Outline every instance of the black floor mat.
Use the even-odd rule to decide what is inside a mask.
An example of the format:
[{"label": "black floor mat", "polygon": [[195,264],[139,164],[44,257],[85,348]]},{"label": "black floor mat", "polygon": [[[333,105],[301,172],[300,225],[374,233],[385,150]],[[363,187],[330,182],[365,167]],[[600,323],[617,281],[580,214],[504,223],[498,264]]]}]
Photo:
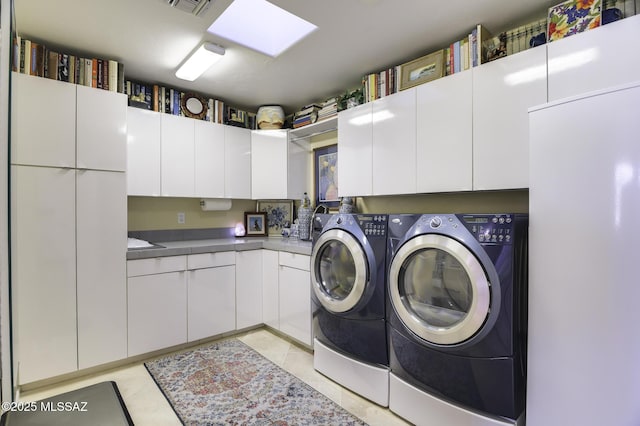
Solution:
[{"label": "black floor mat", "polygon": [[0,426],[54,426],[58,425],[71,426],[81,425],[108,426],[133,425],[133,423],[115,382],[107,381],[34,402],[27,402],[3,403],[3,410],[7,409],[0,418]]}]

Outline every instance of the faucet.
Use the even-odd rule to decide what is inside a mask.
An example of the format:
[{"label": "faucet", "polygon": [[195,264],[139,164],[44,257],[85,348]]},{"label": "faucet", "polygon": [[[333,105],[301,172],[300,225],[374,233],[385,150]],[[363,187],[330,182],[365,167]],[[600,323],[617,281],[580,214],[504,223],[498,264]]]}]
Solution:
[{"label": "faucet", "polygon": [[322,208],[323,210],[323,214],[325,214],[329,213],[329,210],[327,206],[322,204],[319,204],[314,210],[312,214],[311,220],[309,226],[309,238],[313,240],[313,233],[314,223],[316,219],[316,213],[317,215],[319,209]]}]

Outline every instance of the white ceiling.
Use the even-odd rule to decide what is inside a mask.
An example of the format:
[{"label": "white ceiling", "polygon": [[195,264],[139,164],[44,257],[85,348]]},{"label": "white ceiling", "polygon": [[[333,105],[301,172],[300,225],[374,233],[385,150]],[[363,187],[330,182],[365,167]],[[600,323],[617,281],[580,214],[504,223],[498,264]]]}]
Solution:
[{"label": "white ceiling", "polygon": [[[481,23],[494,34],[545,16],[548,7],[557,4],[558,0],[340,0],[269,0],[275,4],[317,25],[319,29],[275,59],[207,33],[206,29],[233,0],[215,0],[206,12],[197,17],[169,6],[166,0],[14,0],[17,32],[21,35],[73,54],[119,60],[125,64],[125,77],[206,94],[242,108],[254,109],[263,104],[281,104],[289,114],[309,103],[323,100],[359,86],[362,76],[433,52],[468,34],[476,24]],[[174,72],[183,59],[203,40],[214,42],[227,48],[223,59],[194,82],[187,82],[176,78]]]}]

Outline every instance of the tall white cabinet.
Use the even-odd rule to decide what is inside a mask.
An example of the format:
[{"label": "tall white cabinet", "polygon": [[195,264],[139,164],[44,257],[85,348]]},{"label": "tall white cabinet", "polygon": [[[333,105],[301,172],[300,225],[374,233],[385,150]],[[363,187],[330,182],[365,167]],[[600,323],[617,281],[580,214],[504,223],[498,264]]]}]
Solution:
[{"label": "tall white cabinet", "polygon": [[[530,111],[531,159],[529,270],[529,316],[528,333],[527,426],[571,425],[640,425],[638,398],[640,392],[640,340],[637,335],[637,325],[640,321],[637,263],[640,256],[640,229],[637,224],[640,207],[640,147],[637,136],[640,132],[640,83],[557,101]],[[602,121],[603,114],[607,114],[606,126]]]},{"label": "tall white cabinet", "polygon": [[126,357],[126,178],[126,97],[120,94],[14,73],[12,90],[11,223],[12,301],[13,307],[14,369],[19,385]]}]

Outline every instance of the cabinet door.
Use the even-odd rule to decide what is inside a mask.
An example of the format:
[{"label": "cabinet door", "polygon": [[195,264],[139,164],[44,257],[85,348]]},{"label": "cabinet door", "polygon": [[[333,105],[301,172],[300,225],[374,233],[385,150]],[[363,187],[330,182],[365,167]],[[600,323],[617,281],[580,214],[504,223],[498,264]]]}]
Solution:
[{"label": "cabinet door", "polygon": [[287,141],[287,165],[288,169],[287,172],[288,176],[287,181],[287,199],[302,199],[305,192],[309,192],[310,185],[309,183],[311,172],[309,169],[309,157],[310,147],[308,141],[300,140],[292,142]]},{"label": "cabinet door", "polygon": [[127,151],[127,96],[120,93],[77,85],[77,115],[76,140],[77,158],[76,163],[78,168],[118,171],[126,171],[127,161],[126,157]]},{"label": "cabinet door", "polygon": [[189,271],[188,284],[188,342],[236,330],[236,306],[235,287],[235,265],[221,267],[201,269]]},{"label": "cabinet door", "polygon": [[528,108],[541,104],[546,102],[546,51],[544,47],[537,47],[473,68],[473,190],[515,189],[528,187]]},{"label": "cabinet door", "polygon": [[76,211],[77,215],[77,301],[78,323],[78,365],[81,369],[125,358],[127,357],[127,322],[126,263],[127,217],[126,182],[125,173],[88,170],[78,170],[77,175]]},{"label": "cabinet door", "polygon": [[12,283],[14,364],[17,368],[17,380],[23,384],[77,370],[76,303],[76,231],[75,208],[75,170],[41,167],[11,166],[11,275]]},{"label": "cabinet door", "polygon": [[285,266],[280,266],[279,273],[279,301],[280,331],[294,338],[307,345],[311,345],[311,316],[310,281],[310,272]]},{"label": "cabinet door", "polygon": [[194,119],[166,114],[161,114],[161,187],[163,196],[182,197],[195,197],[194,154]]},{"label": "cabinet door", "polygon": [[249,251],[242,251],[236,252],[236,325],[237,329],[241,329],[261,324],[263,322],[262,309],[262,250],[253,250]]},{"label": "cabinet door", "polygon": [[383,98],[375,101],[372,105],[373,140],[372,147],[372,185],[373,195],[402,194],[416,193],[416,92],[413,88]]},{"label": "cabinet door", "polygon": [[134,196],[161,196],[161,173],[160,120],[160,113],[131,107],[127,109],[127,194]]},{"label": "cabinet door", "polygon": [[15,164],[60,167],[75,167],[76,161],[75,133],[76,125],[76,90],[74,85],[63,82],[22,74],[12,73],[11,118],[11,163]]},{"label": "cabinet door", "polygon": [[224,126],[225,138],[225,197],[237,199],[251,199],[251,160],[252,156],[251,147],[251,131],[247,129],[238,128],[231,126]]},{"label": "cabinet door", "polygon": [[287,148],[287,136],[286,131],[280,130],[257,130],[251,132],[251,149],[252,157],[251,178],[252,198],[257,199],[287,199],[287,157],[288,153]]},{"label": "cabinet door", "polygon": [[640,80],[640,42],[640,15],[636,15],[589,31],[547,44],[548,56],[548,79],[549,101],[551,101]]},{"label": "cabinet door", "polygon": [[338,191],[340,196],[372,196],[372,118],[371,113],[372,103],[367,103],[356,107],[341,111],[338,115],[338,160],[339,180]]},{"label": "cabinet door", "polygon": [[194,120],[194,149],[195,155],[194,159],[195,191],[195,196],[207,198],[225,198],[225,151],[224,126],[220,124],[206,122],[204,121]]},{"label": "cabinet door", "polygon": [[280,329],[279,314],[279,275],[278,252],[271,250],[262,250],[262,283],[263,287],[262,294],[262,303],[263,323],[275,329]]},{"label": "cabinet door", "polygon": [[421,85],[417,89],[417,193],[453,191],[472,191],[472,72],[462,72]]},{"label": "cabinet door", "polygon": [[169,347],[187,342],[187,296],[186,271],[133,277],[128,278],[128,355],[133,356]]}]

